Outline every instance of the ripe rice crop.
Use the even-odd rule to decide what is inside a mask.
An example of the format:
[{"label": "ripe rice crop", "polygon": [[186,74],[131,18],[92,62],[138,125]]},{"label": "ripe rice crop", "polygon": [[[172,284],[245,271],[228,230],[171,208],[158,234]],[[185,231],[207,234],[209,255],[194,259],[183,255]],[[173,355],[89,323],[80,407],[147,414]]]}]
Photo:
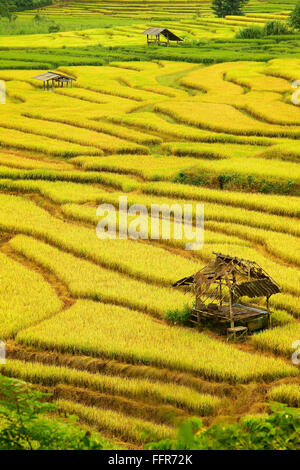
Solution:
[{"label": "ripe rice crop", "polygon": [[[100,75],[97,67],[76,67],[76,70],[72,67],[65,68],[66,71],[72,75],[73,70],[78,78],[76,86],[78,86],[92,91],[110,95],[117,96],[133,100],[137,102],[161,100],[161,96],[155,93],[146,91],[139,88],[136,88],[130,84],[130,79],[134,80],[136,76],[140,76],[138,71],[126,69],[126,77],[123,71],[115,67],[103,66]],[[145,77],[143,82],[145,85]]]},{"label": "ripe rice crop", "polygon": [[79,203],[97,200],[104,191],[103,189],[88,185],[78,183],[66,182],[31,181],[29,180],[10,180],[0,179],[0,189],[7,189],[15,191],[26,192],[35,191],[57,203],[62,204],[66,202],[75,202]]},{"label": "ripe rice crop", "polygon": [[213,95],[214,94],[231,95],[239,95],[243,94],[243,88],[240,86],[224,80],[223,78],[227,71],[237,68],[241,68],[239,63],[226,63],[224,64],[218,64],[203,68],[190,72],[186,77],[181,79],[180,83],[185,86],[189,88],[193,88],[207,92]]},{"label": "ripe rice crop", "polygon": [[123,114],[115,114],[112,116],[107,115],[107,118],[116,123],[137,127],[144,130],[149,130],[166,135],[177,138],[181,140],[208,142],[239,143],[258,145],[273,145],[274,141],[270,138],[257,136],[241,136],[228,134],[195,128],[182,123],[171,122],[168,120],[163,118],[162,115],[148,112],[137,112],[139,113]]},{"label": "ripe rice crop", "polygon": [[276,401],[287,404],[288,406],[295,407],[300,407],[300,385],[294,384],[281,384],[283,385],[276,386],[271,389],[268,394],[268,398],[273,401]]},{"label": "ripe rice crop", "polygon": [[[217,385],[205,381],[227,382],[218,386],[218,391],[233,388],[230,384],[271,381],[298,375],[298,369],[291,363],[292,343],[299,339],[300,297],[300,233],[299,108],[290,104],[290,81],[300,77],[297,59],[267,59],[289,49],[297,53],[296,36],[269,38],[256,41],[257,51],[249,61],[251,41],[235,39],[232,43],[223,40],[234,35],[242,25],[264,23],[269,17],[255,15],[258,4],[250,5],[251,17],[222,19],[207,17],[208,5],[157,4],[157,13],[146,3],[99,4],[98,0],[81,5],[71,0],[70,7],[46,8],[42,14],[55,19],[58,11],[66,17],[71,8],[81,29],[69,31],[70,17],[62,20],[60,33],[3,38],[0,27],[1,68],[7,59],[10,67],[24,62],[24,48],[31,46],[26,66],[36,68],[44,61],[45,70],[0,70],[0,80],[5,79],[8,99],[0,118],[0,230],[4,231],[3,250],[22,264],[7,258],[0,270],[4,288],[2,296],[3,338],[14,338],[16,354],[22,361],[7,361],[6,373],[43,386],[57,388],[57,395],[72,400],[85,399],[75,387],[84,387],[87,394],[113,396],[108,406],[123,402],[132,402],[129,415],[135,414],[134,403],[154,401],[153,408],[183,408],[179,414],[228,415],[227,401],[194,392],[195,384],[202,390],[215,390]],[[272,328],[248,337],[245,347],[240,348],[209,332],[170,325],[166,320],[167,313],[192,307],[193,295],[170,287],[174,281],[194,273],[213,258],[212,252],[221,252],[257,261],[278,283],[283,291],[270,298]],[[126,196],[129,204],[144,204],[149,211],[152,204],[178,205],[203,203],[205,207],[204,249],[191,253],[184,252],[186,239],[174,239],[175,221],[171,221],[171,240],[99,240],[96,235],[96,204],[111,204],[116,207],[117,227],[125,227],[118,210],[119,196]],[[141,444],[134,418],[105,409],[87,407],[60,400],[61,406],[77,409],[81,419],[121,438]],[[148,27],[158,25],[162,18],[167,18],[166,26],[184,37],[187,46],[164,48],[131,47],[146,41],[140,33]],[[32,77],[48,69],[55,70],[59,63],[60,71],[77,79],[72,86],[44,92],[41,84]],[[74,304],[67,310],[45,279],[64,292]],[[64,368],[27,362],[32,360],[47,362],[53,351]],[[111,362],[112,377],[93,368]],[[229,414],[236,414],[242,389],[234,387],[237,398]],[[167,426],[156,431],[163,437],[174,435],[173,427]],[[244,299],[245,303],[265,306],[265,299]],[[94,29],[83,29],[85,13],[89,15]],[[260,14],[273,16],[276,7],[271,4]],[[121,17],[132,12],[135,16],[134,24]],[[149,225],[141,225],[142,234],[149,238]],[[22,13],[30,24],[35,12]],[[214,38],[214,51],[206,44],[210,38]],[[183,375],[188,387],[177,386]],[[128,379],[139,370],[140,379]],[[90,372],[81,371],[84,361]],[[165,422],[156,413],[154,421]],[[143,421],[149,429],[155,423]],[[219,63],[207,66],[208,59]],[[110,20],[101,18],[104,10]],[[283,381],[297,384],[297,379]],[[152,221],[145,215],[142,222]],[[164,375],[164,384],[157,382]]]},{"label": "ripe rice crop", "polygon": [[300,160],[300,152],[299,145],[296,143],[291,143],[293,144],[287,143],[289,144],[274,146],[269,149],[265,150],[260,156],[265,158],[274,159],[278,158],[279,159],[292,161],[299,162]]},{"label": "ripe rice crop", "polygon": [[43,278],[40,274],[33,271],[3,254],[0,254],[0,281],[1,285],[0,306],[0,339],[6,339],[12,337],[22,329],[35,324],[44,319],[58,312],[62,307],[62,303],[58,298],[54,290]]},{"label": "ripe rice crop", "polygon": [[[63,117],[57,115],[57,113],[43,110],[43,113],[35,113],[31,111],[26,113],[28,117],[57,123],[61,123],[106,134],[119,138],[135,142],[141,144],[149,145],[162,143],[162,139],[157,136],[153,136],[137,130],[119,125],[103,120],[98,115],[93,119],[84,119],[81,113],[72,112],[67,114],[65,112]],[[133,146],[129,145],[132,152],[136,151],[136,153],[148,153],[147,147]],[[106,150],[112,150],[113,146],[106,145]],[[128,142],[123,142],[123,147],[126,147]],[[111,105],[114,103],[108,103]]]},{"label": "ripe rice crop", "polygon": [[204,185],[216,186],[220,188],[219,178],[226,176],[228,180],[227,186],[225,183],[226,189],[236,189],[241,190],[249,188],[249,183],[260,187],[269,186],[269,192],[277,192],[284,190],[291,191],[295,190],[299,195],[300,183],[300,174],[299,165],[296,163],[277,160],[267,160],[263,158],[250,158],[246,160],[242,158],[223,159],[211,161],[207,159],[200,159],[185,157],[184,159],[180,157],[152,156],[142,155],[144,156],[126,155],[121,159],[117,156],[109,156],[104,159],[77,157],[72,161],[81,165],[86,169],[91,170],[104,170],[137,175],[143,178],[157,181],[160,180],[172,180],[177,177],[180,172],[188,173],[191,170],[196,171],[201,174]]},{"label": "ripe rice crop", "polygon": [[[99,217],[96,215],[95,206],[90,206],[78,204],[66,204],[61,207],[62,212],[66,215],[77,220],[78,220],[93,224],[96,226],[99,221]],[[223,233],[218,233],[214,231],[210,231],[206,229],[205,232],[205,243],[212,243],[237,244],[247,245],[247,242],[236,237],[227,235]],[[186,243],[190,242],[184,236],[184,231],[182,239],[179,240],[174,238],[174,222],[170,220],[170,239],[166,238],[162,238],[162,223],[160,217],[159,222],[159,232],[160,236],[159,243],[177,247],[186,248]],[[149,214],[149,217],[145,217],[145,224],[148,224],[148,234],[144,232],[146,236],[148,236],[151,240],[151,218]],[[117,213],[117,228],[119,232],[120,219],[118,212]],[[126,221],[130,222],[135,219],[135,216],[128,216]],[[176,226],[183,226],[178,221]],[[110,219],[114,221],[114,216]]]},{"label": "ripe rice crop", "polygon": [[[76,132],[72,125],[60,123],[58,127],[57,124],[50,121],[23,117],[19,119],[15,116],[10,116],[9,120],[7,116],[1,122],[0,118],[0,126],[35,135],[44,136],[84,146],[89,146],[93,149],[99,149],[113,153],[145,153],[148,149],[143,148],[119,138],[91,130],[76,127]],[[96,154],[102,154],[101,151],[96,150]]]},{"label": "ripe rice crop", "polygon": [[102,159],[90,157],[86,159],[82,157],[73,158],[72,162],[87,170],[100,170],[116,172],[128,174],[133,174],[146,179],[169,179],[175,177],[178,172],[185,169],[187,167],[200,167],[201,165],[197,159],[187,157],[184,159],[180,157],[153,156],[141,155],[137,156],[133,155],[126,155],[121,159],[117,156],[113,155]]},{"label": "ripe rice crop", "polygon": [[189,143],[175,142],[169,142],[162,145],[163,149],[168,151],[168,152],[173,155],[195,157],[217,159],[237,157],[243,155],[245,158],[254,156],[259,153],[263,152],[264,147],[246,145],[238,144],[226,144],[226,146],[223,144],[211,144],[195,143],[187,142]]},{"label": "ripe rice crop", "polygon": [[78,301],[73,307],[36,326],[18,334],[17,340],[23,344],[45,348],[54,348],[64,352],[79,353],[122,360],[132,363],[150,364],[191,372],[210,379],[244,383],[254,380],[270,380],[288,375],[298,375],[297,369],[280,360],[243,352],[232,346],[216,340],[194,330],[169,326],[155,321],[139,312],[116,306],[105,305],[88,301]]},{"label": "ripe rice crop", "polygon": [[294,58],[289,58],[284,60],[279,58],[272,60],[268,63],[268,67],[267,70],[269,74],[276,77],[280,77],[289,81],[293,80],[297,80],[299,76],[300,69],[298,60]]},{"label": "ripe rice crop", "polygon": [[283,355],[289,358],[291,358],[293,351],[292,344],[300,339],[300,324],[294,322],[289,324],[269,330],[264,331],[252,337],[252,341],[255,346],[260,350],[264,351],[271,351],[279,355]]},{"label": "ripe rice crop", "polygon": [[[253,241],[263,244],[269,252],[284,260],[300,266],[300,244],[297,229],[297,223],[294,219],[282,218],[282,225],[278,224],[281,219],[270,214],[264,218],[264,224],[260,223],[261,217],[259,212],[249,211],[206,203],[205,210],[206,228],[216,230],[234,237],[240,237],[248,241]],[[143,204],[150,210],[152,204],[160,204],[165,203],[172,207],[175,201],[165,198],[148,197],[143,195],[133,194],[135,195],[127,194],[128,206],[135,204]],[[300,292],[296,286],[295,277],[299,281],[299,276],[293,269],[280,267],[279,272],[283,274],[281,281],[282,285],[292,293],[298,295]],[[102,193],[102,203],[107,203],[112,204],[117,208],[118,202],[119,194],[111,193]],[[84,220],[94,222],[94,218],[83,210],[72,212],[77,218]],[[291,228],[296,236],[292,236],[285,233],[278,233],[267,230],[272,228],[283,232],[287,232],[287,219]],[[279,267],[267,259],[263,259],[263,263],[269,265],[275,277]],[[223,243],[228,243],[242,245],[235,238],[231,239],[224,238]],[[179,206],[185,203],[193,204],[195,202],[190,200],[182,201],[178,200]],[[275,302],[280,302],[280,296],[277,296]],[[252,231],[249,231],[249,226],[255,227]],[[168,242],[176,245],[176,240]],[[265,226],[264,230],[256,227]],[[211,245],[207,245],[207,249],[211,249]],[[257,253],[251,256],[257,257]],[[245,241],[244,246],[248,245]],[[300,311],[297,307],[296,312]],[[211,242],[208,237],[207,241]]]},{"label": "ripe rice crop", "polygon": [[[66,285],[74,297],[95,299],[107,302],[112,302],[134,308],[163,317],[175,306],[182,311],[186,305],[192,303],[193,297],[189,295],[174,289],[155,286],[128,277],[117,272],[106,269],[69,254],[29,237],[17,236],[9,242],[14,250],[51,272]],[[182,258],[181,266],[182,272],[187,274],[196,270],[198,266],[195,262]]]},{"label": "ripe rice crop", "polygon": [[218,132],[223,132],[231,134],[244,135],[249,135],[287,137],[299,137],[300,131],[297,127],[289,127],[272,125],[262,122],[257,121],[248,115],[244,114],[234,107],[228,104],[185,101],[177,101],[176,102],[155,104],[154,107],[155,111],[165,113],[178,121],[187,124],[196,126],[201,128]]},{"label": "ripe rice crop", "polygon": [[[48,214],[33,204],[17,197],[1,195],[1,199],[6,202],[3,205],[1,225],[4,229],[36,236],[45,240],[56,246],[81,256],[84,254],[89,259],[111,269],[116,269],[120,271],[148,281],[154,281],[169,285],[182,276],[182,257],[171,254],[160,248],[127,240],[101,240],[96,239],[94,231],[83,227],[75,227],[71,224],[64,223]],[[297,271],[288,267],[280,266],[267,258],[260,255],[255,251],[238,245],[234,245],[234,253],[248,259],[254,258],[262,265],[292,294],[299,294],[299,284]],[[292,312],[299,313],[299,307],[293,297],[280,294],[272,299],[274,305]],[[220,251],[220,244],[215,247],[211,243],[200,254],[203,258],[205,251],[209,255],[213,250]],[[147,204],[146,198],[137,199],[137,194],[132,201],[133,203],[140,202]],[[105,197],[105,202],[114,202],[114,197],[108,193]],[[25,221],[22,215],[25,210],[29,215]],[[126,246],[126,259],[121,255]],[[14,211],[8,210],[13,201]],[[172,273],[168,268],[169,264],[173,266]],[[167,258],[171,260],[166,262]]]},{"label": "ripe rice crop", "polygon": [[207,229],[215,230],[229,235],[233,235],[242,238],[242,239],[263,245],[267,250],[269,252],[281,259],[295,265],[300,265],[300,241],[299,237],[292,236],[288,234],[276,232],[270,230],[255,228],[251,228],[250,231],[248,226],[230,223],[208,221],[206,224]]},{"label": "ripe rice crop", "polygon": [[272,315],[272,326],[281,326],[294,322],[295,320],[292,315],[283,310],[276,310]]},{"label": "ripe rice crop", "polygon": [[[192,266],[189,261],[181,256],[171,253],[159,247],[145,243],[138,243],[133,240],[114,240],[110,239],[100,240],[96,237],[95,230],[65,222],[53,216],[30,201],[20,197],[0,194],[0,201],[2,209],[0,215],[0,226],[2,230],[25,234],[39,238],[61,249],[90,260],[105,267],[124,273],[136,278],[169,286],[181,276],[185,260],[187,270],[188,264]],[[172,265],[172,271],[168,267]],[[26,218],[23,217],[26,212]]]},{"label": "ripe rice crop", "polygon": [[40,159],[21,156],[20,154],[3,152],[0,152],[0,165],[16,168],[25,169],[41,169],[66,170],[70,170],[74,167],[65,162],[61,161],[57,161],[44,159]]},{"label": "ripe rice crop", "polygon": [[86,146],[43,136],[39,136],[35,135],[33,139],[32,134],[26,132],[22,132],[18,130],[0,127],[0,144],[4,147],[40,152],[48,155],[52,155],[64,157],[71,157],[82,154],[89,155],[100,155],[104,153],[95,147]]},{"label": "ripe rice crop", "polygon": [[[50,184],[46,185],[42,184],[44,181],[55,182],[63,181],[65,182],[101,184],[125,191],[131,191],[138,188],[140,184],[134,177],[107,172],[103,173],[97,172],[83,172],[74,170],[68,171],[41,170],[35,169],[29,171],[0,166],[0,176],[1,180],[9,178],[15,181],[18,180],[24,180],[23,186],[25,185],[25,181],[32,180],[40,182],[41,184],[36,184],[35,189],[41,188],[41,190],[47,188],[50,195],[50,190],[52,188],[56,187]],[[7,180],[4,184],[7,184],[7,188],[12,183]],[[20,184],[20,189],[22,189],[22,181]],[[63,200],[63,194],[59,197]]]},{"label": "ripe rice crop", "polygon": [[[129,127],[119,126],[110,122],[102,121],[89,121],[85,123],[84,127],[88,127],[94,130],[98,131],[114,136],[141,144],[149,145],[158,144],[162,143],[162,139],[157,136],[152,136],[143,132],[128,128]],[[144,153],[148,153],[148,149],[143,147]]]},{"label": "ripe rice crop", "polygon": [[173,183],[165,182],[152,182],[143,185],[142,190],[145,193],[179,198],[184,199],[190,199],[202,201],[214,202],[268,213],[276,215],[295,217],[300,218],[300,198],[285,195],[251,194],[251,197],[246,193],[234,191],[225,191],[187,185]]},{"label": "ripe rice crop", "polygon": [[103,410],[95,407],[85,406],[74,402],[63,400],[58,400],[57,403],[59,409],[64,412],[75,414],[80,417],[80,419],[91,425],[100,431],[107,432],[113,435],[116,435],[124,439],[136,442],[142,444],[149,440],[173,438],[177,435],[174,429],[168,426],[147,421],[141,419],[128,416],[113,410]]},{"label": "ripe rice crop", "polygon": [[90,373],[86,371],[78,371],[77,369],[47,365],[36,362],[25,362],[17,360],[8,360],[4,367],[0,367],[1,372],[5,375],[13,376],[34,383],[52,386],[59,384],[66,384],[90,389],[102,393],[109,393],[115,395],[121,395],[136,399],[180,406],[190,411],[205,415],[214,414],[221,402],[219,398],[209,395],[199,393],[185,386],[169,383],[154,382],[147,379],[129,378]]},{"label": "ripe rice crop", "polygon": [[[205,204],[205,219],[226,222],[237,223],[243,225],[255,227],[259,228],[263,228],[298,236],[300,235],[300,223],[296,218],[282,217],[271,214],[266,215],[262,220],[260,211],[248,210],[242,208],[207,202]],[[152,196],[147,194],[127,194],[128,206],[134,204],[143,204],[150,210],[152,204],[161,204],[165,203],[170,206],[176,203],[182,206],[185,204],[193,204],[193,213],[195,216],[195,201],[186,199],[181,200],[165,197]],[[118,204],[119,193],[105,192],[103,194],[103,198],[102,202],[113,203]]]},{"label": "ripe rice crop", "polygon": [[259,99],[260,97],[251,96],[253,98],[243,105],[243,107],[247,112],[255,117],[264,121],[271,124],[282,125],[287,125],[298,126],[300,123],[300,113],[298,107],[291,107],[290,103],[285,103],[281,101],[281,95],[276,95],[272,101],[268,100]]}]

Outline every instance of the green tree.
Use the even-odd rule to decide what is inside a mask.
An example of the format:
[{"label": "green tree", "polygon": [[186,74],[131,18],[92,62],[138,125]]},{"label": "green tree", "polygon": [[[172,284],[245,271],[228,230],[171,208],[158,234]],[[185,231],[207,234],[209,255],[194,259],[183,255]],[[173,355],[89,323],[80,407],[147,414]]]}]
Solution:
[{"label": "green tree", "polygon": [[0,376],[0,450],[89,450],[102,449],[103,447],[100,441],[89,435],[89,433],[74,425],[75,417],[71,417],[64,421],[45,417],[45,414],[53,413],[56,409],[55,405],[45,401],[46,397],[50,395],[34,389],[24,382],[6,377]]},{"label": "green tree", "polygon": [[228,15],[232,15],[241,16],[243,15],[243,10],[244,6],[248,3],[249,0],[212,0],[212,7],[211,7],[216,16],[222,18]]},{"label": "green tree", "polygon": [[7,0],[1,0],[0,3],[0,18],[3,17],[5,17],[9,19],[11,18],[11,15],[9,5]]},{"label": "green tree", "polygon": [[300,2],[298,2],[290,14],[289,19],[289,24],[294,28],[300,30]]}]

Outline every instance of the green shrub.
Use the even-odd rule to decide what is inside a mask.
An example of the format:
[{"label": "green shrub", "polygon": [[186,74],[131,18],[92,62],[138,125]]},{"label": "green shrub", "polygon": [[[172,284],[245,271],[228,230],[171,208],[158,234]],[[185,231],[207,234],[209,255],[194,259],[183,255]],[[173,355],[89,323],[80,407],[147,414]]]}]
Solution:
[{"label": "green shrub", "polygon": [[58,24],[53,24],[49,26],[48,31],[50,33],[55,33],[60,31],[60,25]]},{"label": "green shrub", "polygon": [[279,21],[270,21],[265,24],[265,25],[263,29],[263,32],[265,36],[276,35],[281,35],[290,34],[291,32],[289,28],[286,24]]},{"label": "green shrub", "polygon": [[191,314],[191,309],[187,304],[183,310],[176,309],[172,310],[168,310],[166,314],[166,318],[170,323],[183,325],[187,325],[189,322]]},{"label": "green shrub", "polygon": [[46,418],[45,415],[57,410],[55,405],[44,401],[48,394],[35,390],[26,383],[15,379],[0,376],[0,450],[79,450],[102,449],[103,447],[100,441],[89,436],[89,433],[74,425],[74,416],[65,422],[55,419]]},{"label": "green shrub", "polygon": [[277,21],[273,20],[268,22],[262,27],[258,26],[254,26],[246,27],[241,29],[237,32],[235,37],[238,39],[258,39],[262,38],[266,36],[277,35],[282,35],[291,34],[292,31],[289,28],[287,24]]},{"label": "green shrub", "polygon": [[167,440],[155,443],[151,443],[146,446],[147,449],[156,450],[300,450],[300,414],[299,410],[286,407],[285,405],[273,404],[271,409],[272,413],[268,416],[257,415],[246,417],[237,424],[217,424],[203,431],[201,419],[195,418],[180,425],[177,440]]},{"label": "green shrub", "polygon": [[264,29],[258,26],[251,26],[249,27],[243,28],[238,31],[235,37],[238,39],[256,39],[260,38],[264,36]]}]

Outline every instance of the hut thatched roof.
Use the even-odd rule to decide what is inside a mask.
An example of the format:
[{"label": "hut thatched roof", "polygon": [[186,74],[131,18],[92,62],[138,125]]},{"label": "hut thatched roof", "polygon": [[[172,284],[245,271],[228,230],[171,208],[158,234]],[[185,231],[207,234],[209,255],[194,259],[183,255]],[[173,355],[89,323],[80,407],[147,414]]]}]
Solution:
[{"label": "hut thatched roof", "polygon": [[202,293],[209,289],[210,285],[223,279],[227,280],[231,284],[233,294],[237,297],[241,297],[246,296],[250,298],[264,296],[269,297],[274,294],[280,292],[280,287],[256,262],[215,252],[215,258],[209,264],[193,275],[179,280],[174,285],[174,287],[195,285]]},{"label": "hut thatched roof", "polygon": [[151,35],[156,36],[161,34],[170,41],[183,41],[183,39],[182,39],[172,32],[166,28],[162,28],[152,27],[142,33],[142,34],[147,35]]},{"label": "hut thatched roof", "polygon": [[60,73],[56,72],[49,71],[42,74],[32,77],[34,79],[41,80],[39,81],[46,82],[50,80],[59,80],[76,81],[76,79]]}]

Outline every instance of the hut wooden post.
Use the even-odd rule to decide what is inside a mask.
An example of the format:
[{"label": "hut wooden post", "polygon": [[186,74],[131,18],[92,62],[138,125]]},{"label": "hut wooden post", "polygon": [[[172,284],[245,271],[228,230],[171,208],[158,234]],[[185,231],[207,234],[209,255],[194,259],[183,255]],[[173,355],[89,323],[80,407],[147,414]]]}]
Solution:
[{"label": "hut wooden post", "polygon": [[269,300],[269,296],[267,296],[266,299],[266,303],[268,315],[268,328],[272,327],[271,326],[271,317],[270,313]]},{"label": "hut wooden post", "polygon": [[230,318],[230,322],[231,328],[234,328],[234,324],[233,311],[233,307],[232,292],[230,288],[229,295],[229,302]]},{"label": "hut wooden post", "polygon": [[197,313],[197,319],[198,327],[197,325],[199,332],[201,329],[201,315],[199,311]]},{"label": "hut wooden post", "polygon": [[234,323],[233,306],[233,299],[231,285],[227,273],[225,277],[226,281],[229,291],[229,304],[230,322],[230,328],[234,329]]},{"label": "hut wooden post", "polygon": [[219,289],[220,303],[221,308],[223,304],[222,293],[222,281],[220,278],[219,283]]}]

